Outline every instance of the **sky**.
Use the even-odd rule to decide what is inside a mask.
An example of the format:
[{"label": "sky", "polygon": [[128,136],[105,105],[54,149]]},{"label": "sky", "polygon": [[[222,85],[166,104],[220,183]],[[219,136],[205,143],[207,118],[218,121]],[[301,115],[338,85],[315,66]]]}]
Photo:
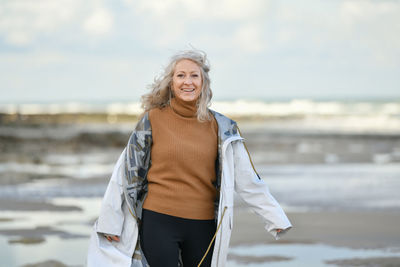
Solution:
[{"label": "sky", "polygon": [[211,86],[216,100],[253,99],[284,99],[311,98],[315,99],[400,98],[400,1],[379,0],[310,0],[306,1],[240,0],[58,0],[0,0],[0,103],[84,101],[138,101],[175,52],[193,47],[205,51],[211,64]]}]

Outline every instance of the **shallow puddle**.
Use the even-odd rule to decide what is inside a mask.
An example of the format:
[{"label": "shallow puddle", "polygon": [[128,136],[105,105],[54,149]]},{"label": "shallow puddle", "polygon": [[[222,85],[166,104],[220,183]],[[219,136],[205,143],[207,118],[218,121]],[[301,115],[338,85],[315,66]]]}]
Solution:
[{"label": "shallow puddle", "polygon": [[[353,249],[342,247],[338,247],[321,244],[283,244],[281,245],[262,245],[240,246],[230,247],[230,254],[233,256],[239,256],[238,258],[247,260],[247,263],[241,262],[237,262],[233,260],[229,261],[228,266],[233,267],[245,266],[250,267],[265,267],[269,266],[284,267],[290,267],[305,266],[309,267],[330,266],[335,266],[335,265],[323,263],[326,261],[337,259],[363,258],[378,257],[400,257],[399,248],[395,248],[382,250],[376,249]],[[260,258],[277,257],[290,258],[290,260],[263,262],[259,260]]]},{"label": "shallow puddle", "polygon": [[[352,249],[340,247],[329,246],[321,244],[286,244],[282,245],[264,245],[238,246],[230,248],[230,253],[236,260],[229,260],[227,266],[232,267],[272,267],[289,267],[306,266],[310,267],[329,266],[335,266],[335,265],[323,263],[328,260],[341,259],[383,257],[400,257],[399,249],[388,250],[368,249]],[[33,245],[17,244],[9,244],[6,237],[0,235],[0,256],[3,266],[16,267],[24,264],[41,262],[52,259],[73,266],[85,266],[88,244],[89,239],[85,238],[62,239],[56,236],[52,236],[46,237],[46,241],[42,243]],[[282,261],[274,261],[278,259]]]},{"label": "shallow puddle", "polygon": [[[8,219],[0,222],[0,230],[32,229],[34,233],[36,227],[48,227],[52,230],[67,234],[60,234],[49,231],[43,234],[44,242],[9,243],[10,240],[21,240],[21,235],[0,235],[0,266],[15,267],[30,263],[42,262],[48,260],[56,260],[70,266],[85,266],[90,233],[92,226],[92,220],[97,217],[100,208],[101,198],[56,198],[49,202],[55,205],[72,205],[80,208],[81,210],[54,212],[56,211],[37,211],[33,212],[19,211],[3,211],[1,216]],[[330,246],[322,244],[283,244],[271,245],[259,245],[230,247],[230,259],[227,266],[232,267],[244,266],[251,267],[275,266],[280,267],[292,267],[305,266],[309,267],[326,266],[336,266],[331,264],[326,264],[325,261],[341,259],[381,257],[400,257],[400,248],[385,249],[354,249]]]}]

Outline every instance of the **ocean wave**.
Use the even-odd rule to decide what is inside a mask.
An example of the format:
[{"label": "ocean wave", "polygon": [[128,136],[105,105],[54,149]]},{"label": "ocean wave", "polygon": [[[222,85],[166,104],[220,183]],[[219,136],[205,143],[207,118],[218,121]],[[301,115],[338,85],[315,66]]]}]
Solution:
[{"label": "ocean wave", "polygon": [[[320,101],[305,99],[294,99],[289,101],[252,101],[246,100],[224,101],[213,101],[211,108],[221,113],[233,116],[308,116],[312,115],[327,116],[349,116],[353,115],[372,116],[400,116],[400,101]],[[122,102],[98,103],[76,102],[67,102],[65,103],[55,103],[41,104],[35,103],[11,104],[0,104],[0,113],[9,114],[63,114],[88,113],[121,114],[138,115],[143,111],[139,102]]]}]

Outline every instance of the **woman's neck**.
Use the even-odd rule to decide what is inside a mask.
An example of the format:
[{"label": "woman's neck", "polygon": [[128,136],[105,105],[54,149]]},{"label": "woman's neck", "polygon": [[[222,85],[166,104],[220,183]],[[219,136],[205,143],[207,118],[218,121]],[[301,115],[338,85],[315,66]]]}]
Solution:
[{"label": "woman's neck", "polygon": [[170,104],[170,105],[174,112],[181,116],[186,117],[195,117],[197,112],[197,100],[187,101],[182,100],[176,97],[175,97],[171,99]]}]

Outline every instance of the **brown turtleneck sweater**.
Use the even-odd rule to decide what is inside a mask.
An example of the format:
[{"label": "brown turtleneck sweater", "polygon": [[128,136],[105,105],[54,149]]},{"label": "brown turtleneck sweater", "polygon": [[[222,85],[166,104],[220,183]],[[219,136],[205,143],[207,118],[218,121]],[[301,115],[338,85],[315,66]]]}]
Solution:
[{"label": "brown turtleneck sweater", "polygon": [[198,122],[196,112],[196,101],[187,102],[173,97],[170,106],[161,109],[157,108],[150,110],[149,117],[152,129],[153,144],[151,150],[151,166],[147,175],[148,183],[148,194],[143,206],[145,209],[182,218],[207,220],[214,218],[214,202],[216,195],[216,190],[213,184],[216,178],[215,165],[217,153],[218,125],[214,118],[210,121]]}]

